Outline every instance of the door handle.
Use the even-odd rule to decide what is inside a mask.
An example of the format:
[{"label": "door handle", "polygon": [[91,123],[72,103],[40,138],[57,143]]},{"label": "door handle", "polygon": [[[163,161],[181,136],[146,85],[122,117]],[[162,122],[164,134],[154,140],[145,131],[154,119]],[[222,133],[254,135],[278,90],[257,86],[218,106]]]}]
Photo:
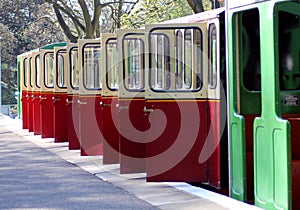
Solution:
[{"label": "door handle", "polygon": [[106,104],[101,101],[99,104],[101,105],[99,106],[106,107],[110,107],[112,105],[110,104]]},{"label": "door handle", "polygon": [[153,109],[147,109],[145,106],[143,111],[145,112],[143,113],[151,113],[155,110]]},{"label": "door handle", "polygon": [[128,110],[130,108],[127,106],[118,106],[118,109],[121,110]]},{"label": "door handle", "polygon": [[69,104],[73,104],[73,100],[70,100],[66,99],[66,103]]},{"label": "door handle", "polygon": [[87,103],[88,102],[83,102],[79,100],[78,101],[77,100],[78,104],[82,105],[86,105]]}]

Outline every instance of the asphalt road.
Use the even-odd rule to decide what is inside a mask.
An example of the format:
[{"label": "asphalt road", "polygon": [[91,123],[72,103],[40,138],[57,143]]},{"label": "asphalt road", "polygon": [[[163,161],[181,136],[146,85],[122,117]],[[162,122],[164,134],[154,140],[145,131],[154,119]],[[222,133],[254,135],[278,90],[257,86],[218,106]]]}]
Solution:
[{"label": "asphalt road", "polygon": [[1,126],[0,127],[0,209],[52,209],[78,209],[82,210],[95,209],[99,210],[104,209],[144,209],[158,209],[128,192],[100,179],[50,152],[39,147]]}]

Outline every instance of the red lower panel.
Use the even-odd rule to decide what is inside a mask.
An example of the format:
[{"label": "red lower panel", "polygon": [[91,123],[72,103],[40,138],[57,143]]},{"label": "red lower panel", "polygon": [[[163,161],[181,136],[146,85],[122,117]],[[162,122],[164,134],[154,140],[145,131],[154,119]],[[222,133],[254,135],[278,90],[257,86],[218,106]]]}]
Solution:
[{"label": "red lower panel", "polygon": [[101,129],[102,123],[101,110],[100,106],[101,96],[80,96],[80,109],[80,136],[79,140],[80,140],[81,155],[84,156],[103,155],[103,141]]},{"label": "red lower panel", "polygon": [[116,97],[103,97],[102,100],[102,108],[103,106],[102,113],[103,131],[103,135],[104,139],[103,144],[103,164],[110,164],[119,163],[119,135],[118,126],[119,122],[118,117],[118,110],[116,106],[118,102],[118,98]]},{"label": "red lower panel", "polygon": [[33,92],[28,92],[27,104],[28,102],[27,106],[28,112],[27,110],[28,118],[28,126],[29,132],[33,132],[33,99],[34,95]]},{"label": "red lower panel", "polygon": [[28,98],[27,91],[22,91],[22,100],[21,98],[22,106],[22,124],[23,124],[22,128],[24,129],[28,129],[28,110],[27,106],[28,102]]},{"label": "red lower panel", "polygon": [[292,209],[300,209],[300,178],[299,180],[300,174],[300,160],[294,160],[296,161],[292,161]]},{"label": "red lower panel", "polygon": [[[206,143],[204,146],[203,150],[210,150],[211,146],[213,149],[213,151],[208,151],[207,155],[209,156],[207,163],[208,184],[211,186],[218,188],[221,186],[221,161],[220,163],[221,158],[220,143],[221,138],[220,131],[220,103],[216,102],[210,102],[209,100],[208,104],[209,108],[207,127],[208,129],[208,133],[206,139]],[[200,113],[204,112],[199,109]],[[206,144],[208,146],[206,148],[205,146]],[[226,119],[224,116],[224,120]],[[201,126],[200,129],[201,131]]]},{"label": "red lower panel", "polygon": [[67,132],[67,110],[66,105],[67,93],[55,93],[54,96],[54,138],[55,142],[64,142],[68,141]]},{"label": "red lower panel", "polygon": [[[180,101],[170,100],[168,101],[159,100],[155,101],[147,101],[147,109],[155,109],[149,116],[149,119],[152,131],[147,134],[148,143],[146,149],[147,154],[146,165],[147,181],[173,181],[196,182],[207,182],[212,179],[216,182],[215,177],[219,177],[219,170],[215,171],[214,167],[219,167],[218,161],[214,159],[219,157],[213,152],[218,151],[218,141],[214,139],[216,136],[212,135],[207,138],[207,131],[210,129],[207,123],[211,121],[208,110],[209,106],[207,101]],[[213,132],[216,132],[217,126],[213,126]],[[217,166],[213,166],[210,164],[217,164]]]},{"label": "red lower panel", "polygon": [[257,115],[244,115],[245,123],[245,128],[246,148],[246,162],[247,182],[247,196],[246,201],[250,203],[253,203],[254,199],[254,166],[253,147],[253,129],[255,117],[259,116]]},{"label": "red lower panel", "polygon": [[53,99],[53,93],[41,93],[41,99],[40,103],[41,107],[41,130],[42,138],[53,138],[54,136],[54,116]]},{"label": "red lower panel", "polygon": [[69,148],[70,150],[75,149],[80,149],[79,136],[79,107],[77,101],[79,100],[79,96],[77,95],[68,95],[67,98],[68,98],[67,111],[67,133],[69,144]]},{"label": "red lower panel", "polygon": [[35,135],[40,135],[41,133],[41,126],[40,115],[41,117],[40,113],[41,111],[40,108],[40,100],[39,96],[40,96],[39,92],[35,92],[34,94],[33,101],[33,130]]},{"label": "red lower panel", "polygon": [[119,100],[119,115],[120,137],[120,173],[134,173],[145,172],[145,159],[146,155],[145,132],[149,126],[149,123],[145,115],[143,110],[145,105],[145,99],[130,99],[126,100],[122,99],[123,100]]}]

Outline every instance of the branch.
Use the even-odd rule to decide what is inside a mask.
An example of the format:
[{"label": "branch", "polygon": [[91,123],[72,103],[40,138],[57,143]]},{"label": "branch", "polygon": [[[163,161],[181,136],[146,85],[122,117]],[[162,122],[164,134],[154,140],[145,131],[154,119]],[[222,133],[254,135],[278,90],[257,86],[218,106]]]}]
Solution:
[{"label": "branch", "polygon": [[73,21],[76,26],[77,24],[79,28],[84,31],[85,29],[84,25],[79,21],[80,18],[75,14],[73,10],[66,5],[61,6],[61,5],[57,2],[64,3],[60,1],[48,0],[44,0],[49,3],[54,7],[55,4],[55,7],[64,13]]},{"label": "branch", "polygon": [[70,41],[75,43],[76,41],[77,43],[77,37],[74,36],[67,25],[62,16],[59,9],[53,4],[54,11],[56,15],[58,21],[64,33]]},{"label": "branch", "polygon": [[91,18],[89,13],[88,8],[86,4],[85,0],[78,0],[78,2],[82,10],[83,15],[85,22],[86,28],[85,32],[86,36],[86,38],[93,38],[93,30]]}]

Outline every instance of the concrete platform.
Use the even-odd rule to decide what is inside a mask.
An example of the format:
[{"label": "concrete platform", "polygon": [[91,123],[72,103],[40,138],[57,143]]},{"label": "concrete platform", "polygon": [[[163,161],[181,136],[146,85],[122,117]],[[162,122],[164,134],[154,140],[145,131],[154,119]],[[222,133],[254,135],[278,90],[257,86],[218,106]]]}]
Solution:
[{"label": "concrete platform", "polygon": [[[104,202],[95,203],[94,201],[102,198],[104,192],[96,191],[91,198],[86,197],[84,194],[75,199],[82,200],[81,205],[86,202],[85,209],[169,209],[183,209],[187,210],[200,209],[258,209],[257,207],[243,203],[222,195],[211,192],[207,190],[192,186],[186,183],[146,183],[144,173],[123,175],[119,173],[119,164],[106,165],[102,165],[102,156],[89,156],[82,157],[79,150],[68,150],[68,143],[54,143],[54,139],[50,138],[43,139],[38,135],[34,135],[26,130],[21,129],[21,121],[17,119],[12,119],[5,116],[0,116],[0,151],[4,152],[7,153],[9,148],[12,148],[11,152],[22,151],[24,141],[32,144],[39,149],[41,148],[45,151],[50,152],[52,156],[67,161],[68,167],[79,167],[81,171],[83,170],[89,173],[90,176],[97,179],[99,183],[102,182],[112,184],[112,186],[122,190],[122,192],[126,192],[127,200],[124,201],[124,195],[119,195],[114,197],[112,207]],[[84,209],[75,202],[76,206],[72,206],[71,204],[51,207],[51,201],[47,201],[46,205],[34,206],[35,209],[73,209],[77,206],[75,209]],[[3,201],[0,195],[0,209],[19,209],[12,205],[11,207],[2,205]],[[32,151],[26,151],[28,156],[28,152],[33,159],[40,154]],[[9,140],[13,142],[12,146],[8,147],[3,151],[3,144],[8,144]],[[58,175],[64,176],[64,180],[68,180],[68,173]],[[18,196],[17,193],[11,192],[11,196]],[[91,204],[86,201],[90,199],[94,200]],[[11,158],[15,158],[17,154],[11,154]],[[10,136],[4,135],[6,130]],[[0,163],[0,171],[4,170]],[[129,200],[133,206],[127,205]],[[131,196],[138,199],[133,201]],[[22,177],[26,179],[26,173]],[[106,192],[105,196],[111,195]],[[84,178],[79,176],[78,179]],[[0,190],[2,182],[0,182]],[[77,187],[80,188],[79,184]]]}]

